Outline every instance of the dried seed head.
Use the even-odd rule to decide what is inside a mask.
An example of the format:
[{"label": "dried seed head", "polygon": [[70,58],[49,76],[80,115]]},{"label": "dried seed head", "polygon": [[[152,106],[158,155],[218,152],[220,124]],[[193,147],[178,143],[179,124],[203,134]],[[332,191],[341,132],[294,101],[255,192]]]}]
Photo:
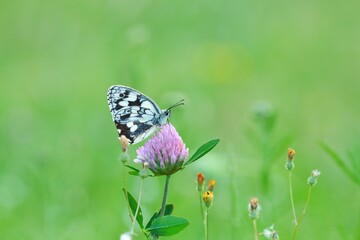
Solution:
[{"label": "dried seed head", "polygon": [[252,219],[257,219],[259,216],[260,210],[261,208],[259,204],[258,203],[258,198],[252,197],[250,200],[250,201],[248,205],[249,217]]}]

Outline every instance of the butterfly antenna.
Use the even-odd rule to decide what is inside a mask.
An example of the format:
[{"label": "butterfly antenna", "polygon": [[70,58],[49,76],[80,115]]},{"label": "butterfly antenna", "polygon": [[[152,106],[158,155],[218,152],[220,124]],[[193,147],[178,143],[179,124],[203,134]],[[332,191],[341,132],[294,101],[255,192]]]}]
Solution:
[{"label": "butterfly antenna", "polygon": [[169,107],[167,110],[170,110],[175,107],[182,105],[184,105],[184,99],[181,99],[181,100]]}]

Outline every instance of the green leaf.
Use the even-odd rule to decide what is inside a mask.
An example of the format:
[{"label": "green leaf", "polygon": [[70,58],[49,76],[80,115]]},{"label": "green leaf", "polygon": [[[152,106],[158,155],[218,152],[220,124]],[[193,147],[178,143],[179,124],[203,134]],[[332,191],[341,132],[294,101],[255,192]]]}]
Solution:
[{"label": "green leaf", "polygon": [[[174,205],[172,204],[167,204],[165,208],[164,216],[165,215],[171,215],[171,213],[172,213],[174,209]],[[145,229],[149,228],[153,221],[157,218],[158,218],[158,217],[160,213],[160,209],[159,211],[154,213],[147,224],[145,228]]]},{"label": "green leaf", "polygon": [[[125,197],[128,202],[130,208],[133,216],[135,215],[138,204],[134,197],[128,192],[123,188],[123,190]],[[139,206],[138,214],[137,212],[136,220],[138,223],[141,229],[144,229],[143,222],[143,217],[141,208]]]},{"label": "green leaf", "polygon": [[323,142],[319,142],[319,144],[324,151],[330,156],[342,171],[348,175],[348,177],[352,179],[356,184],[360,185],[360,179],[356,172],[354,172],[346,165],[344,160],[329,146]]},{"label": "green leaf", "polygon": [[160,236],[170,236],[176,234],[181,231],[188,225],[189,225],[189,221],[187,219],[179,217],[171,216],[167,216],[159,217],[154,220],[149,228],[145,229],[145,230],[149,232],[153,235]]},{"label": "green leaf", "polygon": [[139,173],[140,171],[140,170],[136,168],[126,164],[124,166],[131,169],[132,170]]},{"label": "green leaf", "polygon": [[172,204],[167,204],[165,208],[164,216],[165,215],[171,215],[174,209],[174,205]]},{"label": "green leaf", "polygon": [[129,171],[128,173],[130,174],[128,175],[139,176],[139,172],[135,171]]},{"label": "green leaf", "polygon": [[145,228],[146,229],[148,229],[156,218],[158,218],[159,214],[159,212],[155,212],[150,219]]},{"label": "green leaf", "polygon": [[220,139],[214,139],[202,145],[189,159],[184,165],[185,166],[190,164],[194,162],[205,155],[206,154],[210,151],[219,143]]}]

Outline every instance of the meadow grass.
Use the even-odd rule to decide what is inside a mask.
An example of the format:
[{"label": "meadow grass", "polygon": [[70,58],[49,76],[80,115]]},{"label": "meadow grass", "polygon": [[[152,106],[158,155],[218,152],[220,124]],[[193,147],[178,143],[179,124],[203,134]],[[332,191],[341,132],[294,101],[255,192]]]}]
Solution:
[{"label": "meadow grass", "polygon": [[[311,169],[320,168],[322,173],[318,186],[312,190],[311,202],[297,234],[298,239],[360,239],[359,187],[317,142],[324,142],[340,156],[359,151],[360,92],[359,51],[360,34],[359,1],[349,1],[345,3],[324,1],[197,1],[71,1],[16,0],[1,2],[0,8],[0,239],[116,239],[131,227],[122,188],[123,174],[119,160],[121,151],[106,101],[106,90],[113,84],[128,85],[147,94],[164,109],[185,98],[185,106],[174,109],[170,120],[191,150],[195,150],[208,139],[221,138],[221,144],[203,159],[172,177],[167,201],[175,204],[174,213],[189,219],[190,225],[183,231],[170,239],[202,239],[204,229],[199,209],[199,198],[194,181],[197,173],[201,172],[217,181],[215,200],[211,208],[209,235],[211,239],[253,239],[253,226],[248,217],[247,204],[251,196],[257,196],[266,209],[257,221],[259,231],[274,224],[283,239],[290,239],[294,229],[289,226],[293,218],[288,189],[288,175],[284,168],[287,147],[293,147],[297,150],[296,173],[292,175],[293,193],[296,211],[300,213],[305,204],[308,187],[306,180]],[[158,178],[144,182],[142,212],[148,219],[161,201],[164,179]],[[259,107],[267,106],[272,112],[271,131],[263,131],[256,116]],[[138,193],[140,179],[129,176],[127,189],[133,193]],[[140,144],[129,149],[130,158],[136,158],[135,150]],[[345,166],[355,166],[348,158],[344,156]]]}]

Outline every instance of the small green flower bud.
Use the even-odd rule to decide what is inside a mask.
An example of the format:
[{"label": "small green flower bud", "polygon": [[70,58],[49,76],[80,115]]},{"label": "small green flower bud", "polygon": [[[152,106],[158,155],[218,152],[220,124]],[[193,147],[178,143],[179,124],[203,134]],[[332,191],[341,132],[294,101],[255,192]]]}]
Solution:
[{"label": "small green flower bud", "polygon": [[293,161],[290,161],[288,160],[285,165],[286,170],[290,171],[294,169],[293,168],[295,167],[295,165]]},{"label": "small green flower bud", "polygon": [[127,152],[122,152],[120,156],[120,161],[124,164],[129,160],[129,156]]},{"label": "small green flower bud", "polygon": [[149,176],[149,166],[148,162],[144,162],[143,165],[143,169],[140,170],[139,175],[140,177],[145,178]]},{"label": "small green flower bud", "polygon": [[307,183],[311,186],[315,186],[317,183],[317,179],[320,175],[321,173],[318,169],[314,169],[316,170],[313,170],[310,177],[308,178]]}]

